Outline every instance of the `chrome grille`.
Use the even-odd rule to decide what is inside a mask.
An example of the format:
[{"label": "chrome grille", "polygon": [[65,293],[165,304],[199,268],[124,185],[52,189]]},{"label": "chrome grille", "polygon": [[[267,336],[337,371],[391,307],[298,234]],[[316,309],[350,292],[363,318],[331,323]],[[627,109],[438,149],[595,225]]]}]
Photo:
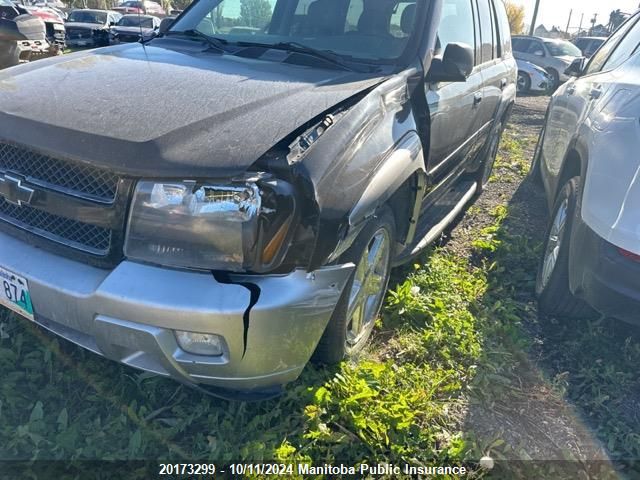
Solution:
[{"label": "chrome grille", "polygon": [[19,206],[11,204],[0,197],[0,219],[15,226],[57,242],[65,244],[92,254],[103,255],[108,254],[111,244],[112,231],[108,229],[87,224],[48,213],[25,205]]},{"label": "chrome grille", "polygon": [[22,175],[30,180],[56,190],[64,190],[70,193],[105,202],[111,202],[115,199],[119,178],[107,170],[71,163],[34,152],[24,148],[0,142],[0,171],[10,171]]}]

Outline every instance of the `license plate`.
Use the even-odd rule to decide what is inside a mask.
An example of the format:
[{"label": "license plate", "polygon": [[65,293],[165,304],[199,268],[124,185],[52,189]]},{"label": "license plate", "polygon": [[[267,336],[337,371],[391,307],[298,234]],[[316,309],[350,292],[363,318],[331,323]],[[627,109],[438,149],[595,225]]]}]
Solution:
[{"label": "license plate", "polygon": [[12,272],[0,267],[0,304],[8,308],[34,322],[34,312],[27,280],[20,276]]}]

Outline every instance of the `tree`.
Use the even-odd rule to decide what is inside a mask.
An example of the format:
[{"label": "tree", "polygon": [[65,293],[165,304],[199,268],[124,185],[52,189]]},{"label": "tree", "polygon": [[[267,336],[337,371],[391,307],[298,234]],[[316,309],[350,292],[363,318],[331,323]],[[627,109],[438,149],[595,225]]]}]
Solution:
[{"label": "tree", "polygon": [[508,19],[512,34],[519,34],[523,33],[524,29],[525,10],[524,6],[519,5],[507,0],[505,3]]},{"label": "tree", "polygon": [[271,5],[268,0],[241,0],[240,11],[240,17],[244,26],[261,28],[265,26],[270,22],[272,15],[272,10]]},{"label": "tree", "polygon": [[610,17],[610,21],[608,27],[607,27],[610,32],[614,31],[626,20],[627,16],[618,9],[611,12]]}]

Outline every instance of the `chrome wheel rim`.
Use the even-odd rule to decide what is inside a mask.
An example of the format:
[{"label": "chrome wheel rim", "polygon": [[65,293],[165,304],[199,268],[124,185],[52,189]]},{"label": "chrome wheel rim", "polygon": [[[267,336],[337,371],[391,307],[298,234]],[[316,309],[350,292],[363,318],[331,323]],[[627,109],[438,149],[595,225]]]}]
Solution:
[{"label": "chrome wheel rim", "polygon": [[541,291],[546,288],[557,265],[566,227],[568,216],[569,200],[565,199],[560,206],[554,219],[548,239],[543,262],[541,280]]},{"label": "chrome wheel rim", "polygon": [[389,264],[391,248],[390,236],[386,229],[380,229],[375,234],[362,255],[356,269],[353,284],[351,289],[347,313],[347,319],[346,346],[348,351],[353,351],[365,340],[373,329],[375,321],[382,303],[386,290],[390,265]]}]

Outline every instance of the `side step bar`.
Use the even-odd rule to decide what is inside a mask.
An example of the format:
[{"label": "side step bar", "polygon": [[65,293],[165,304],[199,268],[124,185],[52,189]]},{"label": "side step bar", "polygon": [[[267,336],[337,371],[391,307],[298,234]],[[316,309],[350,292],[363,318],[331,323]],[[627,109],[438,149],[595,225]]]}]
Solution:
[{"label": "side step bar", "polygon": [[[418,244],[411,250],[406,250],[393,262],[394,266],[399,266],[409,261],[417,256],[427,247],[436,241],[444,232],[447,228],[463,211],[476,194],[478,187],[477,182],[473,182],[468,189],[453,208],[448,212],[446,216],[436,224],[430,228],[426,234]],[[428,210],[422,214],[429,214]]]}]

